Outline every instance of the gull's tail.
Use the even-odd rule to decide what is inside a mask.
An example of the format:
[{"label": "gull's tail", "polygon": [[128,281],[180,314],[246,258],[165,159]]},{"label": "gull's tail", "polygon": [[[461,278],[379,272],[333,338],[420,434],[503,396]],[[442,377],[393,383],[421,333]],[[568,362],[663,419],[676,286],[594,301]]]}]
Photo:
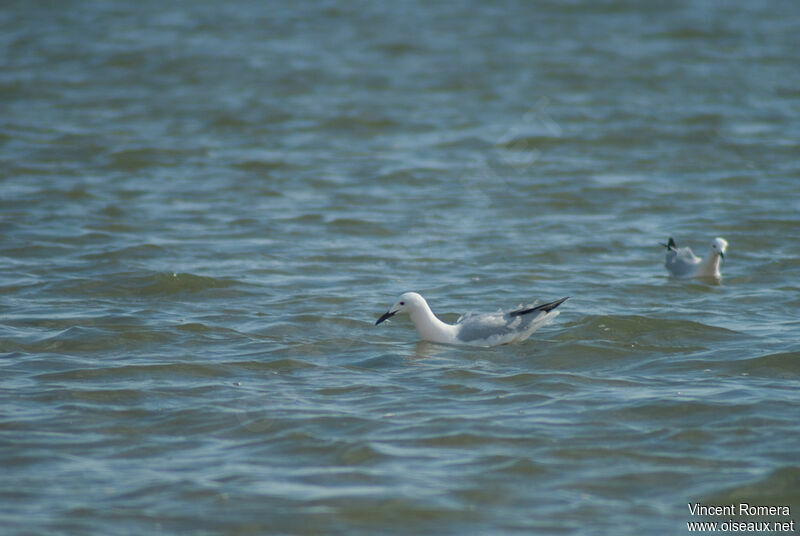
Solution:
[{"label": "gull's tail", "polygon": [[513,311],[509,312],[509,316],[519,316],[527,314],[533,312],[539,312],[539,311],[547,313],[555,309],[570,297],[565,297],[558,300],[540,305],[530,308],[526,308]]}]

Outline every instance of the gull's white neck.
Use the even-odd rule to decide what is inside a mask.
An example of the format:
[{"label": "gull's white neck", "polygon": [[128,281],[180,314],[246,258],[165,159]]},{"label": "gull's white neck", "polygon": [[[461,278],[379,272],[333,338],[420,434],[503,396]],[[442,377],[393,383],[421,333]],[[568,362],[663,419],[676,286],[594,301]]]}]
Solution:
[{"label": "gull's white neck", "polygon": [[410,312],[410,317],[416,328],[421,339],[432,342],[451,344],[455,342],[456,338],[456,327],[443,322],[436,317],[426,302],[421,305]]},{"label": "gull's white neck", "polygon": [[721,274],[719,268],[721,260],[721,256],[712,250],[701,262],[696,268],[695,277],[713,277],[720,278]]}]

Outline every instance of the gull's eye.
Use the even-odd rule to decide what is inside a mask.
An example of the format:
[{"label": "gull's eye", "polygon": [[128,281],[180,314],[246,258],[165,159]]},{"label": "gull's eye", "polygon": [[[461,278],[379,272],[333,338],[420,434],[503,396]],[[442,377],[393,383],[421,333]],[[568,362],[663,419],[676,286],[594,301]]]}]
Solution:
[{"label": "gull's eye", "polygon": [[402,300],[399,304],[399,305],[404,306],[405,304],[404,300],[403,302]]}]

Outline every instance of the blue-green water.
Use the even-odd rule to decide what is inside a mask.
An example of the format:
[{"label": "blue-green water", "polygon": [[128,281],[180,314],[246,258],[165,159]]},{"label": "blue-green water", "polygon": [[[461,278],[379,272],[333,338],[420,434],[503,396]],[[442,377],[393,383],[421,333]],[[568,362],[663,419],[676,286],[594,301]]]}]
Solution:
[{"label": "blue-green water", "polygon": [[[7,534],[685,534],[689,503],[790,505],[800,519],[800,259],[800,4],[793,2],[588,2],[297,2],[48,2],[27,0],[0,5],[0,523]],[[559,318],[523,344],[486,349],[421,344],[407,317],[376,327],[373,321],[407,289],[422,292],[442,318],[570,295]],[[659,243],[671,236],[703,255],[715,235],[731,242],[721,284],[668,280]]]}]

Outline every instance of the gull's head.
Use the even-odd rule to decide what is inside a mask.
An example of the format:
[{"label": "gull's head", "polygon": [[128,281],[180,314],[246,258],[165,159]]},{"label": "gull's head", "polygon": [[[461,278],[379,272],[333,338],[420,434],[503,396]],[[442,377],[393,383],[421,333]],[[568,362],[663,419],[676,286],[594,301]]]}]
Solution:
[{"label": "gull's head", "polygon": [[376,321],[375,325],[379,324],[398,313],[411,313],[419,308],[424,307],[425,301],[423,297],[417,293],[413,292],[406,292],[400,296],[396,302]]},{"label": "gull's head", "polygon": [[711,245],[712,253],[717,254],[724,259],[726,250],[728,245],[727,241],[725,239],[718,237],[713,240]]}]

